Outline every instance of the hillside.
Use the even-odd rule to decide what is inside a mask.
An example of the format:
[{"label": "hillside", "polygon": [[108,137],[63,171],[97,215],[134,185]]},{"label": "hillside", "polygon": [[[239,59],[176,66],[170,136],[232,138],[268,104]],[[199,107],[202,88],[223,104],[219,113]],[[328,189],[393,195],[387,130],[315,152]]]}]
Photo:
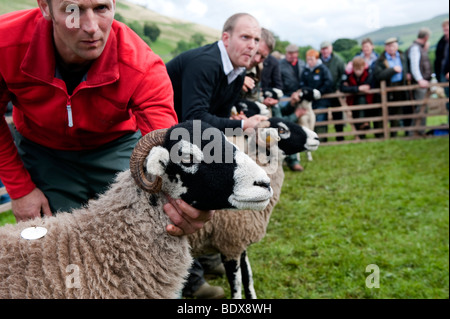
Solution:
[{"label": "hillside", "polygon": [[396,26],[384,27],[378,30],[362,35],[355,39],[359,42],[364,38],[368,37],[371,38],[375,45],[384,45],[384,41],[390,37],[396,36],[399,40],[399,45],[401,49],[406,49],[416,38],[418,32],[420,28],[425,27],[430,28],[432,35],[430,39],[431,48],[434,48],[439,40],[443,36],[441,24],[444,20],[449,17],[448,13],[447,13],[428,20],[423,21],[415,23]]},{"label": "hillside", "polygon": [[[192,35],[196,33],[203,34],[207,43],[214,42],[220,38],[220,31],[205,26],[174,18],[166,17],[146,8],[121,0],[116,0],[116,12],[125,18],[126,22],[138,21],[143,24],[145,22],[153,22],[160,28],[161,34],[157,41],[151,46],[154,51],[164,59],[167,60],[171,58],[170,52],[176,47],[178,41],[183,40],[189,41]],[[37,0],[0,0],[0,14],[24,9],[28,9],[37,7]]]}]

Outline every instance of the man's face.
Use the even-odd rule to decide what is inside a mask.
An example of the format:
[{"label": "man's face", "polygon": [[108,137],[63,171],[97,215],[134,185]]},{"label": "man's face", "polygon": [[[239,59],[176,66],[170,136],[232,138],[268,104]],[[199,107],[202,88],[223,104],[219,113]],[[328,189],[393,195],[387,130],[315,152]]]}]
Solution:
[{"label": "man's face", "polygon": [[332,52],[332,47],[330,46],[328,46],[321,49],[322,58],[323,57],[325,59],[329,58]]},{"label": "man's face", "polygon": [[294,61],[298,59],[298,55],[299,55],[298,51],[295,51],[291,52],[286,52],[286,59],[289,63],[293,63]]},{"label": "man's face", "polygon": [[82,64],[96,59],[102,54],[108,39],[114,17],[115,7],[115,0],[52,0],[50,5],[46,0],[37,0],[45,19],[53,21],[53,35],[56,48],[65,63],[72,64]]},{"label": "man's face", "polygon": [[222,39],[230,59],[234,67],[244,67],[248,68],[259,47],[259,43],[261,35],[261,29],[258,22],[250,16],[243,16],[238,20],[232,33],[224,32],[222,36]]},{"label": "man's face", "polygon": [[393,56],[396,54],[398,47],[398,46],[397,42],[393,42],[393,43],[386,44],[385,47],[386,52],[390,55]]},{"label": "man's face", "polygon": [[252,59],[250,64],[249,68],[252,68],[263,62],[267,58],[270,53],[270,50],[265,41],[260,41],[259,46],[259,48],[257,52]]},{"label": "man's face", "polygon": [[362,45],[362,49],[363,53],[367,56],[371,54],[373,50],[373,45],[368,42],[367,42]]}]

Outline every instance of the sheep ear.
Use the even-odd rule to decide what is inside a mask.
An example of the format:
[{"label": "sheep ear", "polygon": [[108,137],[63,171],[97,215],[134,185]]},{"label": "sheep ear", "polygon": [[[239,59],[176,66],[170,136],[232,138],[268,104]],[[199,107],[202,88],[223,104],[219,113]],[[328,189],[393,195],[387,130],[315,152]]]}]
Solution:
[{"label": "sheep ear", "polygon": [[165,172],[165,171],[170,159],[169,151],[163,147],[159,146],[154,146],[156,147],[153,147],[149,154],[147,158],[147,162],[146,167],[148,173],[155,176],[162,176]]}]

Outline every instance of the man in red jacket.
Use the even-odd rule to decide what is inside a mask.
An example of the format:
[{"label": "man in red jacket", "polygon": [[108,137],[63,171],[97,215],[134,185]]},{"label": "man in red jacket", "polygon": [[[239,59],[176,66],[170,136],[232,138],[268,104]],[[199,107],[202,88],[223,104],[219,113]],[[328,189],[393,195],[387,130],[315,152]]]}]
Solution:
[{"label": "man in red jacket", "polygon": [[[138,139],[152,130],[170,127],[178,122],[173,105],[173,93],[171,83],[162,60],[133,32],[126,26],[114,20],[115,0],[38,0],[39,8],[7,14],[0,17],[0,151],[0,177],[12,199],[13,212],[17,222],[79,207],[100,192],[104,191],[117,172],[128,168],[129,157]],[[164,209],[174,224],[167,227],[168,232],[174,235],[191,233],[202,227],[203,223],[211,218],[212,212],[200,212],[182,201],[166,205]],[[13,139],[3,115],[10,100],[14,103],[13,119],[17,129]]]}]

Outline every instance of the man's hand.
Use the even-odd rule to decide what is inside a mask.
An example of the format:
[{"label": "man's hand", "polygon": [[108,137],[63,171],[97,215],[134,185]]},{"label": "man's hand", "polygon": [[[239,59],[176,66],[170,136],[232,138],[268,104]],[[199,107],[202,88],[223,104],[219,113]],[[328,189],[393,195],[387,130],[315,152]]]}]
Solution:
[{"label": "man's hand", "polygon": [[362,84],[364,85],[360,85],[358,89],[361,92],[366,92],[370,90],[371,89],[370,85],[366,84]]},{"label": "man's hand", "polygon": [[290,103],[290,105],[294,107],[301,101],[300,93],[301,92],[297,91],[293,93],[292,92]]},{"label": "man's hand", "polygon": [[257,126],[260,122],[268,120],[268,118],[267,116],[259,115],[257,114],[245,120],[244,121],[243,129],[244,131],[250,128],[253,128]]},{"label": "man's hand", "polygon": [[428,88],[429,86],[429,81],[422,79],[423,80],[419,80],[418,83],[421,88]]},{"label": "man's hand", "polygon": [[42,217],[42,215],[47,216],[53,216],[47,199],[41,190],[35,188],[32,192],[25,196],[18,199],[13,199],[11,202],[12,206],[12,210],[17,222],[24,221],[31,219],[38,218]]},{"label": "man's hand", "polygon": [[279,102],[278,100],[271,97],[268,97],[264,99],[263,104],[264,104],[269,107],[271,107],[275,106]]},{"label": "man's hand", "polygon": [[192,234],[202,228],[206,222],[208,222],[212,217],[215,211],[203,211],[196,209],[185,202],[181,200],[175,200],[169,197],[168,198],[170,202],[163,206],[165,212],[173,223],[174,224],[169,224],[166,228],[166,230],[170,235],[175,236],[180,236]]},{"label": "man's hand", "polygon": [[256,84],[254,80],[250,77],[246,76],[244,80],[243,88],[242,88],[244,92],[248,92],[253,90],[255,88]]},{"label": "man's hand", "polygon": [[393,69],[396,73],[401,73],[402,71],[402,67],[400,66],[394,66]]}]

